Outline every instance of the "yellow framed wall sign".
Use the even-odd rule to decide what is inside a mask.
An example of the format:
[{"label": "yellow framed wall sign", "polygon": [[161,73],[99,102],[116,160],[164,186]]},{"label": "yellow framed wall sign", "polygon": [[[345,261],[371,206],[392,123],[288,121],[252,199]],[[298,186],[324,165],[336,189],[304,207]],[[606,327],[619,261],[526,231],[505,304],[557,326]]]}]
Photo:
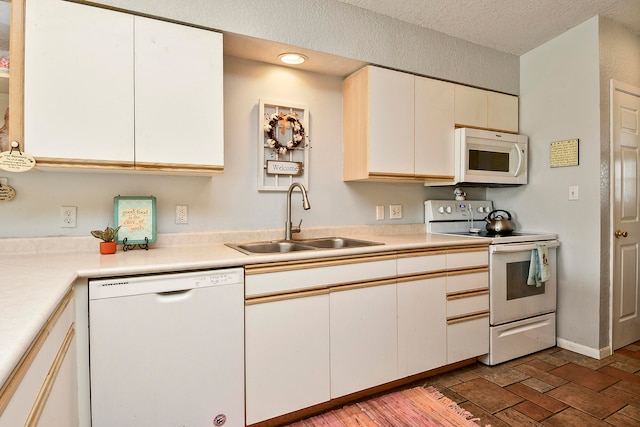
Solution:
[{"label": "yellow framed wall sign", "polygon": [[579,139],[571,139],[569,140],[564,140],[550,143],[550,167],[579,166]]}]

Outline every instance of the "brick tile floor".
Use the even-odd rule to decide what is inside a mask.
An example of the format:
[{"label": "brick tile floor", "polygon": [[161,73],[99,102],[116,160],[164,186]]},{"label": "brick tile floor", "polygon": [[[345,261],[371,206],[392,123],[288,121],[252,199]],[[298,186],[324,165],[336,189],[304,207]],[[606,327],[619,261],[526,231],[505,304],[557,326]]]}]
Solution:
[{"label": "brick tile floor", "polygon": [[552,426],[564,427],[571,426],[640,426],[640,341],[616,351],[613,355],[600,360],[594,359],[566,350],[553,348],[492,367],[478,363],[453,371],[429,378],[423,382],[425,386],[433,386],[478,418],[478,424],[482,426],[489,424],[493,427]]}]

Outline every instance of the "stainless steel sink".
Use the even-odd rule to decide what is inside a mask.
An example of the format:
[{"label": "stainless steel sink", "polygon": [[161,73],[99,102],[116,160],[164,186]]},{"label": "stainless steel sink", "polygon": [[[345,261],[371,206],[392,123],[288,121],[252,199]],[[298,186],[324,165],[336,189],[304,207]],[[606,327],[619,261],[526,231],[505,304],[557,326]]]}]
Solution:
[{"label": "stainless steel sink", "polygon": [[246,254],[260,254],[281,253],[285,253],[297,251],[313,250],[317,248],[289,241],[274,241],[270,242],[256,242],[236,244],[227,244],[227,246],[240,251]]},{"label": "stainless steel sink", "polygon": [[332,237],[328,238],[310,239],[301,241],[306,245],[316,247],[316,248],[327,249],[350,248],[382,245],[383,243],[348,238],[336,237]]},{"label": "stainless steel sink", "polygon": [[286,241],[288,240],[239,243],[228,243],[225,245],[246,254],[264,254],[285,253],[297,251],[303,251],[329,249],[352,248],[379,245],[383,245],[383,243],[355,239],[338,237],[332,237],[328,238],[319,238],[294,241]]}]

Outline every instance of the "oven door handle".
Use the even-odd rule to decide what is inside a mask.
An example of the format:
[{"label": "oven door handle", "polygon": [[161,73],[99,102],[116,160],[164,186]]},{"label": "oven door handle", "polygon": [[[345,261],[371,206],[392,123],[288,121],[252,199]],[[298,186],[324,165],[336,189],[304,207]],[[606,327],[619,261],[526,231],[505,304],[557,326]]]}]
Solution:
[{"label": "oven door handle", "polygon": [[[536,242],[527,242],[525,243],[519,243],[497,244],[493,244],[489,246],[490,253],[521,252],[536,249]],[[561,243],[557,240],[553,240],[549,241],[541,241],[537,243],[543,244],[550,248],[557,248]]]}]

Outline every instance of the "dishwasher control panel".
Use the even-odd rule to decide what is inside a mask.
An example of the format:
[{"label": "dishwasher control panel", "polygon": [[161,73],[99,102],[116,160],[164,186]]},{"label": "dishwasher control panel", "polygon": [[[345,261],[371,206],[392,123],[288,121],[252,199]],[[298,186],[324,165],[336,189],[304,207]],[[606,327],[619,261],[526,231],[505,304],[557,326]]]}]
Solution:
[{"label": "dishwasher control panel", "polygon": [[244,268],[227,268],[225,269],[155,275],[136,276],[89,280],[89,300],[155,293],[162,293],[184,291],[197,288],[238,284],[244,283]]}]

